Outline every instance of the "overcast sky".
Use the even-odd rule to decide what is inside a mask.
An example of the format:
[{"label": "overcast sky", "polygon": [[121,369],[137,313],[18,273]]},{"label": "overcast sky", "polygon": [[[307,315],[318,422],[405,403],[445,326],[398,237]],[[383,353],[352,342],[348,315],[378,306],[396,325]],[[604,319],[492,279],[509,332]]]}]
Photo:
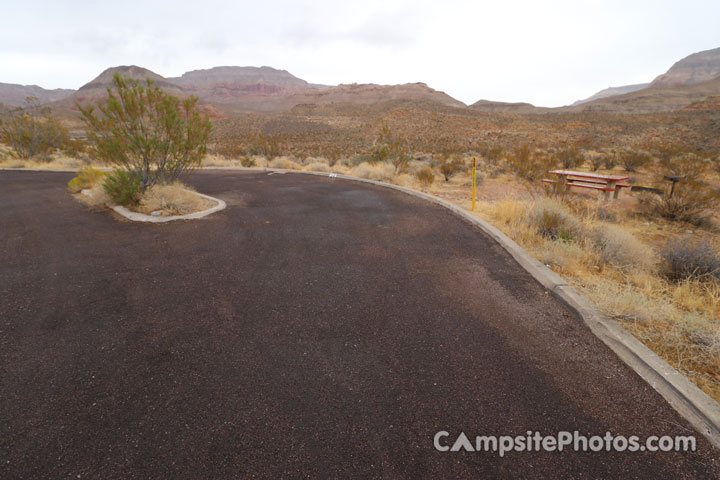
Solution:
[{"label": "overcast sky", "polygon": [[178,76],[185,71],[223,65],[256,66],[266,65],[285,70],[312,83],[334,84],[355,82],[388,84],[423,82],[468,104],[481,99],[530,102],[542,106],[560,106],[586,97],[606,87],[648,82],[689,53],[720,47],[720,1],[677,0],[527,1],[396,0],[326,1],[183,1],[65,1],[1,0],[2,24],[0,31],[0,82],[39,85],[46,88],[79,88],[110,66],[136,64],[164,76]]}]

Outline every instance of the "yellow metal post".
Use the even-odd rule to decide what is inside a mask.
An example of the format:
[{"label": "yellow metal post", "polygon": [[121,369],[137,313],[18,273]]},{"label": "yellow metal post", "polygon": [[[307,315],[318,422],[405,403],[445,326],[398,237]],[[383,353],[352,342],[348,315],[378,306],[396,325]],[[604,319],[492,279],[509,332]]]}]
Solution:
[{"label": "yellow metal post", "polygon": [[473,157],[472,162],[472,209],[470,210],[474,211],[476,202],[476,159],[477,158]]}]

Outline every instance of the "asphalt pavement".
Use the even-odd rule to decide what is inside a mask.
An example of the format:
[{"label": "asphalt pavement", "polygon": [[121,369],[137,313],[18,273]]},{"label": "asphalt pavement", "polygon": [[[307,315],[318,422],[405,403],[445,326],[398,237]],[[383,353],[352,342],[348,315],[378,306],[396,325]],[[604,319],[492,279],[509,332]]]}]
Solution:
[{"label": "asphalt pavement", "polygon": [[[70,173],[0,171],[0,478],[192,478],[720,478],[720,456],[684,419],[591,333],[584,323],[554,298],[483,232],[437,205],[382,187],[318,176],[216,170],[196,172],[187,181],[199,191],[226,200],[228,208],[203,219],[159,224],[132,223],[108,211],[93,211],[65,192]],[[462,431],[468,436],[555,434],[577,431],[585,435],[696,436],[697,452],[512,452],[438,451],[433,444],[436,432],[448,432],[441,442],[450,446]]]}]

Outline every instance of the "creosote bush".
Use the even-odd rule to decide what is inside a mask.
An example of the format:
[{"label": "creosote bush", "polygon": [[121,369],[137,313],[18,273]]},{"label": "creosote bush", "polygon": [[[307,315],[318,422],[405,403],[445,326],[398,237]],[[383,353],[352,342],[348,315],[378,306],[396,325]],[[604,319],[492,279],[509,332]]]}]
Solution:
[{"label": "creosote bush", "polygon": [[444,158],[442,163],[440,164],[439,169],[443,175],[446,182],[448,182],[450,178],[463,169],[463,164],[461,160],[456,158]]},{"label": "creosote bush", "polygon": [[664,262],[663,274],[671,280],[680,281],[692,278],[704,279],[709,278],[720,279],[720,256],[710,243],[703,241],[692,241],[688,238],[669,241],[661,252]]},{"label": "creosote bush", "polygon": [[177,180],[185,171],[199,166],[207,151],[207,145],[212,125],[207,115],[201,116],[197,109],[198,98],[192,96],[182,100],[163,91],[149,77],[145,85],[136,80],[125,78],[116,73],[113,79],[113,88],[107,88],[108,97],[104,103],[97,105],[101,115],[96,115],[94,106],[79,106],[90,143],[94,146],[97,157],[130,172],[132,178],[138,178],[143,190],[157,183],[168,183]]},{"label": "creosote bush", "polygon": [[561,167],[565,169],[573,169],[578,167],[583,164],[585,159],[581,153],[577,148],[572,147],[570,148],[562,149],[558,151],[555,155]]},{"label": "creosote bush", "polygon": [[135,172],[118,169],[107,175],[103,184],[103,188],[114,202],[121,205],[128,206],[138,203],[138,197],[142,190],[142,183],[141,179]]},{"label": "creosote bush", "polygon": [[67,130],[55,119],[51,116],[49,108],[40,106],[36,97],[27,97],[26,106],[12,110],[0,120],[0,141],[9,145],[16,157],[23,159],[29,159],[34,157],[41,161],[50,161],[49,153],[55,149],[60,148],[69,142],[69,136]]},{"label": "creosote bush", "polygon": [[652,158],[650,154],[646,152],[629,149],[620,152],[618,155],[620,163],[627,172],[636,172],[638,168],[648,163]]},{"label": "creosote bush", "polygon": [[411,149],[406,139],[392,132],[388,125],[384,123],[373,146],[372,162],[390,162],[395,168],[395,173],[398,174],[405,171],[412,157]]}]

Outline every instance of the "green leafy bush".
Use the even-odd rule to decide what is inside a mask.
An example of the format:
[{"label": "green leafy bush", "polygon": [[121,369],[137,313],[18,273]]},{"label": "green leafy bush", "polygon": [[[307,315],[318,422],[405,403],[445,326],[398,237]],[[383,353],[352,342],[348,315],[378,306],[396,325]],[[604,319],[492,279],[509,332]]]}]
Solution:
[{"label": "green leafy bush", "polygon": [[140,176],[132,172],[124,170],[115,170],[106,176],[103,188],[108,195],[118,204],[127,206],[137,203],[139,194],[142,189],[142,182]]},{"label": "green leafy bush", "polygon": [[256,166],[256,162],[254,158],[249,156],[241,156],[240,161],[242,166],[247,168]]},{"label": "green leafy bush", "polygon": [[68,182],[68,191],[72,193],[77,193],[84,189],[91,188],[96,183],[105,177],[105,173],[102,171],[91,166],[84,166],[77,171],[77,176],[72,179]]}]

